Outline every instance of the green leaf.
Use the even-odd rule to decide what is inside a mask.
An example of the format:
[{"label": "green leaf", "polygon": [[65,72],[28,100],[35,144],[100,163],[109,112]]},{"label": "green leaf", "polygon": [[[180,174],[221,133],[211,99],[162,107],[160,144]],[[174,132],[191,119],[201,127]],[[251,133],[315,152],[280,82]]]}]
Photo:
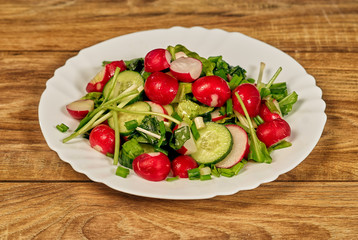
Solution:
[{"label": "green leaf", "polygon": [[241,98],[238,93],[234,93],[237,98],[243,110],[244,110],[245,116],[249,124],[249,128],[250,148],[250,152],[248,158],[261,163],[271,163],[272,159],[267,149],[265,144],[259,140],[256,134],[256,132],[252,124],[251,120],[249,116],[246,108]]},{"label": "green leaf", "polygon": [[296,92],[293,92],[281,100],[279,102],[279,106],[281,110],[282,115],[284,116],[288,114],[292,109],[293,105],[297,102],[298,98],[298,96]]},{"label": "green leaf", "polygon": [[124,166],[130,168],[132,168],[132,163],[135,158],[143,153],[145,153],[144,152],[143,148],[140,145],[135,139],[131,139],[123,144],[120,156],[119,163]]},{"label": "green leaf", "polygon": [[181,148],[188,139],[190,139],[190,130],[188,126],[184,126],[175,130],[170,140],[170,141],[169,145],[175,150],[177,150]]}]

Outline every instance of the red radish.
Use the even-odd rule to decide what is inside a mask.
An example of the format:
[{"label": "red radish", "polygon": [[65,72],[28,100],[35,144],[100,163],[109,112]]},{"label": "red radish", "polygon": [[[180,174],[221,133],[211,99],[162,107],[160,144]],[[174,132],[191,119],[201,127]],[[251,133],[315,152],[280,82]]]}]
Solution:
[{"label": "red radish", "polygon": [[212,112],[211,113],[211,119],[213,122],[218,121],[225,118],[226,116],[227,118],[227,114],[221,115],[220,110],[221,109],[217,109]]},{"label": "red radish", "polygon": [[257,136],[260,141],[261,141],[268,147],[283,140],[291,135],[291,129],[288,123],[283,119],[274,119],[274,120],[268,122],[264,122],[264,123],[259,125],[256,131]]},{"label": "red radish", "polygon": [[197,162],[191,157],[182,155],[177,157],[172,161],[172,166],[173,174],[174,176],[178,176],[181,178],[188,178],[188,173],[187,171],[198,167],[198,166]]},{"label": "red radish", "polygon": [[144,88],[145,93],[150,100],[161,105],[166,105],[172,102],[176,95],[178,91],[179,85],[178,81],[174,78],[162,72],[153,72],[147,79],[145,83]]},{"label": "red radish", "polygon": [[[159,104],[155,103],[151,101],[147,101],[145,102],[149,104],[151,108],[151,112],[154,112],[163,114],[167,114],[167,113],[163,106]],[[168,120],[160,116],[156,116],[156,117],[158,120],[159,121],[168,121]]]},{"label": "red radish", "polygon": [[152,181],[161,181],[165,179],[167,177],[171,170],[171,164],[169,158],[164,154],[160,152],[154,152],[152,153],[145,153],[140,155],[133,160],[132,166],[135,173],[141,177],[147,180]]},{"label": "red radish", "polygon": [[198,78],[200,77],[202,70],[202,64],[200,60],[194,58],[186,57],[182,57],[173,61],[170,66],[170,71],[174,77],[180,81],[185,82],[192,82]]},{"label": "red radish", "polygon": [[263,100],[260,106],[259,115],[265,122],[273,121],[271,120],[282,118],[280,114],[279,113],[271,112],[265,103]]},{"label": "red radish", "polygon": [[81,120],[82,119],[91,111],[94,109],[94,101],[89,99],[82,99],[73,102],[65,106],[69,114],[75,119]]},{"label": "red radish", "polygon": [[233,124],[229,124],[231,125],[226,125],[226,126],[230,132],[233,138],[233,146],[231,151],[223,160],[216,164],[216,167],[223,168],[229,168],[233,166],[239,162],[245,157],[247,157],[249,151],[248,136],[246,132],[240,126]]},{"label": "red radish", "polygon": [[112,154],[114,153],[115,143],[115,131],[107,125],[103,124],[101,124],[97,126],[91,131],[89,138],[89,140],[91,147],[100,152],[106,155],[107,153]]},{"label": "red radish", "polygon": [[120,60],[122,61],[114,61],[110,63],[105,65],[100,72],[96,74],[94,78],[87,84],[86,91],[89,92],[102,92],[104,87],[106,84],[114,74],[117,67],[119,67],[121,72],[122,71],[126,70],[126,66],[124,61]]},{"label": "red radish", "polygon": [[190,128],[188,124],[184,122],[183,122],[178,125],[174,127],[173,131],[174,131],[180,128],[185,126],[189,127],[190,134],[190,138],[185,142],[181,148],[177,150],[177,152],[183,155],[190,155],[196,152],[197,151],[197,147],[193,136],[190,130]]},{"label": "red radish", "polygon": [[158,48],[158,49],[151,50],[145,57],[144,62],[145,71],[148,72],[154,72],[161,71],[165,69],[169,68],[171,60],[171,55],[169,51],[165,49]]},{"label": "red radish", "polygon": [[250,117],[254,117],[258,115],[261,101],[261,97],[259,92],[257,88],[252,84],[248,83],[244,83],[235,88],[232,94],[233,104],[233,108],[238,112],[244,116],[244,112],[236,96],[235,97],[235,92],[237,92],[241,98],[245,106]]},{"label": "red radish", "polygon": [[227,100],[231,97],[231,92],[227,82],[219,76],[204,76],[195,81],[192,85],[192,92],[195,98],[200,102],[206,105],[213,107],[220,107],[224,105]]}]

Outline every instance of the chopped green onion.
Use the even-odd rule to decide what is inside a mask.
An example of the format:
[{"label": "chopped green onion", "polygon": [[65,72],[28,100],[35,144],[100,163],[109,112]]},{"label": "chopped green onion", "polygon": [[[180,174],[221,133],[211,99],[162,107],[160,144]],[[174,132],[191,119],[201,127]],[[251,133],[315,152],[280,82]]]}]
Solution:
[{"label": "chopped green onion", "polygon": [[195,122],[192,122],[191,126],[190,127],[192,133],[195,140],[198,140],[200,137],[200,135],[196,126]]},{"label": "chopped green onion", "polygon": [[223,105],[222,108],[221,106],[219,111],[221,116],[224,116],[226,113],[226,109]]},{"label": "chopped green onion", "polygon": [[66,133],[69,128],[68,126],[63,123],[60,124],[55,127],[59,130],[59,131],[64,133],[65,131]]},{"label": "chopped green onion", "polygon": [[114,151],[113,164],[116,165],[118,164],[119,157],[120,145],[120,135],[118,123],[118,113],[114,111],[113,112],[113,117],[115,129],[115,147]]},{"label": "chopped green onion", "polygon": [[188,176],[189,180],[196,180],[200,179],[200,169],[198,168],[193,168],[195,169],[191,169],[186,172],[188,172]]},{"label": "chopped green onion", "polygon": [[203,175],[210,175],[211,173],[211,168],[206,166],[205,166],[201,168],[199,166],[200,170],[200,174]]},{"label": "chopped green onion", "polygon": [[206,127],[205,126],[204,120],[202,116],[197,116],[199,117],[195,117],[194,120],[195,124],[197,129],[201,129]]},{"label": "chopped green onion", "polygon": [[131,120],[124,123],[124,124],[127,129],[128,130],[130,131],[135,129],[139,125],[137,120],[133,119],[135,120]]},{"label": "chopped green onion", "polygon": [[233,171],[234,175],[237,175],[247,162],[247,161],[243,159],[243,160],[236,164],[232,167],[230,169]]},{"label": "chopped green onion", "polygon": [[233,113],[233,105],[232,100],[231,98],[227,100],[226,105],[226,111],[227,115],[229,115]]},{"label": "chopped green onion", "polygon": [[253,118],[256,124],[259,125],[265,122],[264,121],[258,114],[257,116],[256,116]]},{"label": "chopped green onion", "polygon": [[211,174],[215,176],[216,177],[220,177],[220,174],[218,170],[215,165],[212,165],[211,168]]},{"label": "chopped green onion", "polygon": [[231,169],[227,169],[221,168],[220,170],[220,174],[225,177],[233,177],[235,175],[233,171]]},{"label": "chopped green onion", "polygon": [[159,128],[161,136],[161,139],[160,137],[157,147],[158,145],[158,149],[160,147],[165,139],[166,130],[165,125],[163,121],[160,121],[159,124]]},{"label": "chopped green onion", "polygon": [[242,79],[242,75],[241,78],[236,74],[234,74],[232,78],[229,83],[228,83],[231,90],[234,90],[240,83]]},{"label": "chopped green onion", "polygon": [[200,175],[200,180],[203,181],[207,180],[211,180],[211,175],[209,174],[205,175]]},{"label": "chopped green onion", "polygon": [[118,166],[115,174],[118,176],[125,178],[127,177],[130,172],[129,169],[119,166]]},{"label": "chopped green onion", "polygon": [[171,182],[179,179],[179,176],[174,177],[166,178],[166,181]]}]

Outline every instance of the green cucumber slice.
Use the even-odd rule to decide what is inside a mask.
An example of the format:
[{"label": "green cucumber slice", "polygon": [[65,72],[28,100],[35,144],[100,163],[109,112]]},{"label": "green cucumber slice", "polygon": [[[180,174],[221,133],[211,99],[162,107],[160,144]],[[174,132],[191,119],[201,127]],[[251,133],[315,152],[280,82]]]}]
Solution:
[{"label": "green cucumber slice", "polygon": [[190,155],[200,164],[213,164],[218,162],[225,158],[230,152],[232,148],[233,143],[232,136],[229,130],[223,125],[217,123],[211,122],[207,122],[205,127],[199,130],[198,131],[200,136],[196,142],[197,150],[194,154]]},{"label": "green cucumber slice", "polygon": [[[118,114],[118,122],[120,134],[125,136],[130,134],[133,131],[129,131],[125,126],[125,122],[133,120],[135,120],[140,124],[144,118],[146,116],[142,114],[136,114],[120,112]],[[143,101],[139,101],[134,103],[123,108],[124,109],[133,111],[150,112],[151,108],[149,104]],[[112,117],[108,119],[108,123],[110,127],[114,129],[114,124],[113,117]]]},{"label": "green cucumber slice", "polygon": [[144,86],[144,81],[141,75],[137,72],[129,70],[125,70],[127,71],[120,72],[118,75],[117,79],[117,83],[111,94],[110,93],[110,89],[113,83],[114,79],[112,78],[108,81],[103,90],[103,95],[109,99],[115,98],[116,97],[121,93],[133,85],[140,86]]}]

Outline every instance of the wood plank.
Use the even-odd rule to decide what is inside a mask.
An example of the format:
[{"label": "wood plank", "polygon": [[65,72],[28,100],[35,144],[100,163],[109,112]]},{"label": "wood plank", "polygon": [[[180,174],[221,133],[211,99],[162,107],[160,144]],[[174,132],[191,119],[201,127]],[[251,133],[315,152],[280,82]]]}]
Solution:
[{"label": "wood plank", "polygon": [[168,2],[164,0],[150,1],[141,0],[131,1],[108,1],[104,4],[96,1],[61,1],[55,0],[43,2],[33,1],[19,1],[15,3],[8,0],[1,2],[0,15],[0,30],[2,37],[0,41],[0,50],[78,50],[104,40],[121,35],[138,31],[160,28],[166,28],[177,25],[186,27],[197,26],[203,26],[209,28],[220,28],[230,31],[237,31],[264,41],[285,51],[324,51],[357,52],[358,48],[357,42],[358,20],[357,16],[358,6],[354,0],[346,1],[336,1],[312,0],[296,2],[288,0],[276,2],[263,2],[254,0],[242,2],[231,0],[212,1],[202,0],[197,1],[179,0]]},{"label": "wood plank", "polygon": [[[2,74],[0,78],[0,89],[3,94],[0,97],[0,107],[2,117],[0,121],[0,151],[2,152],[0,164],[0,180],[40,180],[88,180],[85,176],[77,173],[67,164],[62,162],[54,152],[50,151],[40,131],[37,112],[38,104],[41,94],[45,88],[45,83],[53,74],[54,70],[64,64],[67,59],[74,56],[77,52],[53,52],[45,54],[41,52],[13,52],[9,53],[2,53],[3,58],[0,58],[0,65]],[[291,172],[281,176],[279,180],[354,180],[358,180],[358,168],[355,163],[358,155],[358,146],[356,140],[358,133],[358,122],[356,105],[358,93],[358,88],[355,78],[357,71],[353,59],[357,56],[353,53],[304,53],[288,52],[291,56],[301,63],[306,70],[316,78],[317,84],[323,91],[323,98],[327,104],[328,120],[320,142],[307,159]],[[317,59],[325,59],[325,61],[317,61]],[[336,91],[338,85],[341,91]],[[345,92],[350,94],[341,94]]]},{"label": "wood plank", "polygon": [[240,192],[231,196],[220,196],[207,200],[179,201],[154,199],[131,196],[108,188],[101,184],[91,183],[0,183],[1,200],[0,205],[0,239],[7,239],[32,238],[37,239],[80,239],[84,238],[97,239],[195,239],[199,238],[212,239],[289,239],[299,237],[305,239],[354,239],[358,233],[357,223],[358,219],[358,187],[356,183],[280,183],[276,182],[263,185],[254,190]]}]

